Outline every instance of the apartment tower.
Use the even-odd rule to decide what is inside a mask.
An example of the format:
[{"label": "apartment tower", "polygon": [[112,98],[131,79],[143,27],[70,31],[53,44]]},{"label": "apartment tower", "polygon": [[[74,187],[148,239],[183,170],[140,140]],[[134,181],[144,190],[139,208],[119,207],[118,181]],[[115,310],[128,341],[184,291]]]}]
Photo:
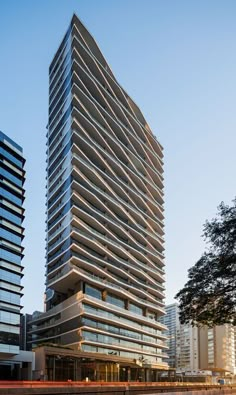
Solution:
[{"label": "apartment tower", "polygon": [[236,328],[230,324],[226,324],[221,326],[216,326],[212,328],[202,327],[199,329],[200,339],[200,368],[205,369],[212,370],[215,374],[222,375],[227,374],[232,376],[236,374]]},{"label": "apartment tower", "polygon": [[24,199],[24,191],[23,187],[25,176],[24,165],[25,161],[23,157],[22,148],[0,131],[0,220],[1,224],[0,233],[0,379],[9,379],[17,377],[17,367],[14,363],[14,356],[20,353],[20,316],[22,289],[21,282],[23,268],[21,263],[23,255],[23,248],[21,244],[24,237],[22,223],[24,216],[24,210],[22,206]]},{"label": "apartment tower", "polygon": [[188,324],[180,324],[179,317],[179,310],[177,302],[166,306],[166,315],[160,318],[160,321],[167,326],[168,330],[166,333],[167,337],[167,345],[168,347],[167,354],[169,358],[168,361],[170,367],[175,368],[177,373],[183,372],[197,372],[199,369],[199,333],[198,327],[193,327]]},{"label": "apartment tower", "polygon": [[[168,367],[163,361],[165,348],[163,331],[166,327],[157,320],[164,314],[163,207],[163,155],[161,146],[150,129],[139,108],[118,83],[93,38],[74,14],[67,32],[49,68],[49,114],[47,140],[47,196],[46,311],[34,321],[33,333],[35,345],[45,343],[68,347],[60,359],[50,347],[45,348],[45,374],[50,379],[66,378],[100,380],[155,380],[157,371]],[[70,355],[71,367],[64,360]]]},{"label": "apartment tower", "polygon": [[167,337],[167,339],[166,343],[168,347],[167,351],[168,359],[166,359],[166,360],[171,368],[176,368],[177,364],[177,332],[180,325],[179,320],[178,305],[175,303],[168,305],[165,307],[166,315],[160,317],[160,322],[167,326],[167,330],[165,333]]}]

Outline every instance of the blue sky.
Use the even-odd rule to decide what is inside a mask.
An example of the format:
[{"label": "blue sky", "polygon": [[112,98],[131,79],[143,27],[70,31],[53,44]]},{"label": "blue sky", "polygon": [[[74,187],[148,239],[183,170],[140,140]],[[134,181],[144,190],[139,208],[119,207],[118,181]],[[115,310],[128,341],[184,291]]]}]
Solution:
[{"label": "blue sky", "polygon": [[26,160],[27,180],[26,184],[25,257],[23,263],[25,267],[23,304],[26,312],[43,309],[45,258],[45,162],[48,91],[48,66],[69,24],[72,14],[76,12],[96,40],[119,82],[140,107],[154,133],[164,147],[165,161],[166,270],[166,302],[171,303],[176,292],[186,283],[188,268],[194,264],[203,251],[202,226],[205,220],[213,218],[217,206],[222,200],[230,204],[235,195],[236,141],[236,117],[235,113],[236,93],[236,26],[235,22],[236,4],[235,0],[178,0],[20,0],[1,0],[0,8],[0,129],[23,147]]}]

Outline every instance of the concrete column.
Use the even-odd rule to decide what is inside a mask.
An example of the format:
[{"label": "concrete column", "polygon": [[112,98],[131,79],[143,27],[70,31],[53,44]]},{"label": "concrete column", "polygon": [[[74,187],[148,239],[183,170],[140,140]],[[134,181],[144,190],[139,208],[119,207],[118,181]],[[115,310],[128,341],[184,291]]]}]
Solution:
[{"label": "concrete column", "polygon": [[110,370],[109,368],[110,372],[110,380],[108,380],[113,382],[114,380],[114,365],[112,362],[110,365],[109,363],[110,367]]},{"label": "concrete column", "polygon": [[32,380],[32,363],[30,362],[28,362],[27,367],[27,380]]},{"label": "concrete column", "polygon": [[16,373],[16,378],[17,380],[21,380],[21,370],[22,364],[13,364],[15,365]]},{"label": "concrete column", "polygon": [[120,364],[118,363],[116,364],[117,370],[117,377],[116,379],[119,383],[120,379]]},{"label": "concrete column", "polygon": [[102,300],[105,301],[106,301],[107,293],[107,292],[105,289],[102,293]]},{"label": "concrete column", "polygon": [[81,381],[82,377],[81,379],[81,365],[80,360],[76,359],[75,364],[75,380],[77,381]]},{"label": "concrete column", "polygon": [[151,381],[151,377],[149,376],[151,376],[151,372],[149,368],[146,368],[145,371],[145,380],[146,382],[150,382]]},{"label": "concrete column", "polygon": [[131,371],[130,367],[128,368],[127,369],[127,381],[130,381],[131,379]]},{"label": "concrete column", "polygon": [[53,381],[55,381],[55,356],[53,356]]}]

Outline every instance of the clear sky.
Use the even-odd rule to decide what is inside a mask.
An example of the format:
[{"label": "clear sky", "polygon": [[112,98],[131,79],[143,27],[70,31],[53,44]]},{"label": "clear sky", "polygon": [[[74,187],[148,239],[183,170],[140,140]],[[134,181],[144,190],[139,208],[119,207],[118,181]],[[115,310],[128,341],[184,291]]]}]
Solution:
[{"label": "clear sky", "polygon": [[154,133],[164,147],[165,161],[166,269],[166,302],[171,303],[175,294],[186,282],[188,268],[194,264],[203,251],[204,243],[201,237],[203,223],[214,216],[217,206],[222,200],[230,204],[235,195],[236,143],[236,0],[231,0],[39,0],[0,0],[0,129],[23,147],[26,160],[27,181],[26,187],[25,256],[23,263],[25,267],[23,304],[25,313],[43,309],[43,302],[45,263],[45,167],[46,135],[48,92],[48,66],[69,24],[72,14],[76,12],[96,40],[119,82],[140,107]]}]

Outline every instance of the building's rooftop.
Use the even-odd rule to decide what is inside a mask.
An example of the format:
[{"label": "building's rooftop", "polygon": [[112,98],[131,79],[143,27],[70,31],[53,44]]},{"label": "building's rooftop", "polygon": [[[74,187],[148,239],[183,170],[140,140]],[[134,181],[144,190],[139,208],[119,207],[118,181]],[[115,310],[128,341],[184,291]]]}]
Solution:
[{"label": "building's rooftop", "polygon": [[22,153],[23,151],[22,147],[20,146],[14,141],[1,131],[0,132],[0,141],[9,143],[10,144],[16,149],[21,152],[18,153]]}]

